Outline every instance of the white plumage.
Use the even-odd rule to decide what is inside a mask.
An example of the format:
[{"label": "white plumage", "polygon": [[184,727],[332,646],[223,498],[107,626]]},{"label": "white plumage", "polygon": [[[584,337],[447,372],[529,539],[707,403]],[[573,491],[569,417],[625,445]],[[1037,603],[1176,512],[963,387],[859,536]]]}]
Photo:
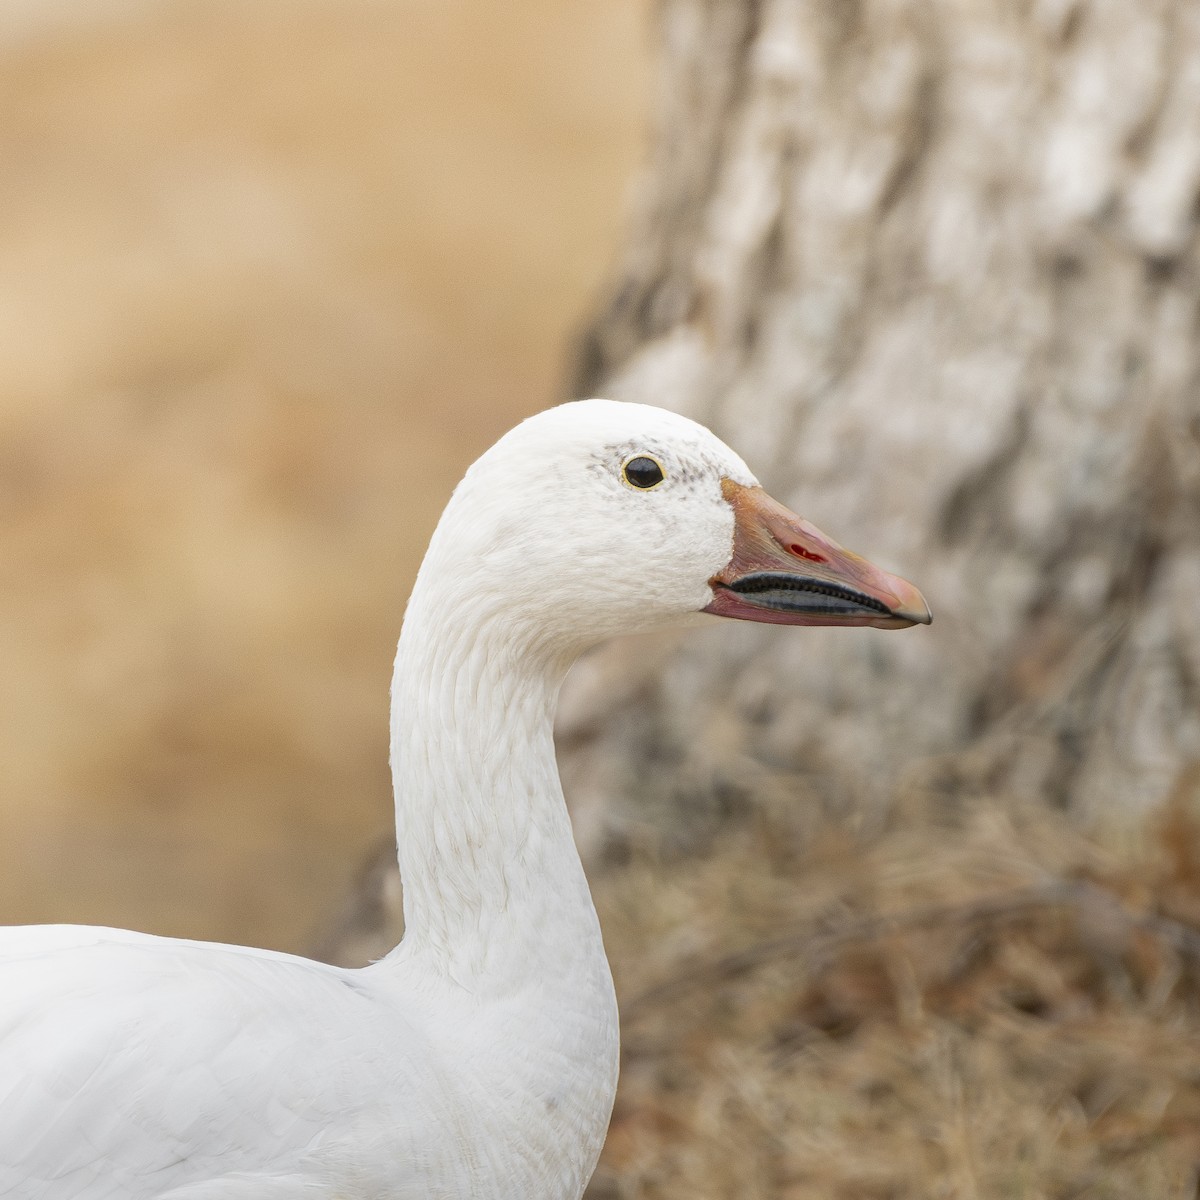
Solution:
[{"label": "white plumage", "polygon": [[[589,400],[539,414],[506,436],[472,468],[450,502],[432,542],[404,620],[393,685],[392,753],[407,933],[399,948],[369,968],[345,970],[278,953],[87,927],[25,927],[0,930],[0,1196],[29,1200],[450,1200],[578,1200],[596,1162],[615,1093],[618,1039],[615,998],[598,926],[559,786],[550,731],[558,687],[578,652],[609,635],[686,621],[713,603],[737,540],[730,484],[749,494],[755,482],[742,461],[706,430],[678,416],[644,407]],[[636,454],[651,455],[666,475],[657,488],[631,487],[623,467]],[[912,624],[912,599],[892,589],[891,617],[843,623]],[[835,618],[773,607],[765,598],[760,619],[828,623]]]}]

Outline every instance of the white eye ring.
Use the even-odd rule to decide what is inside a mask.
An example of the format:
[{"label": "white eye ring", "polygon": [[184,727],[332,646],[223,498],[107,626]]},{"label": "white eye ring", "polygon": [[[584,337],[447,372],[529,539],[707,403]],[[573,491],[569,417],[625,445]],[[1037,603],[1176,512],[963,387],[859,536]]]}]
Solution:
[{"label": "white eye ring", "polygon": [[643,491],[653,490],[665,481],[666,473],[660,461],[653,455],[643,452],[638,452],[628,457],[622,465],[621,478],[626,485],[636,490]]}]

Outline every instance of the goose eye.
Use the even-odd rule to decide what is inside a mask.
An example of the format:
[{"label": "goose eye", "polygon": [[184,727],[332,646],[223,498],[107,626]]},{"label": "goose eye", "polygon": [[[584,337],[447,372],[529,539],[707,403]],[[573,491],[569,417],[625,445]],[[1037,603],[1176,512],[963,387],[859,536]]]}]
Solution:
[{"label": "goose eye", "polygon": [[664,481],[665,476],[661,465],[653,458],[643,455],[638,455],[628,460],[623,466],[623,474],[625,481],[635,488],[646,490],[653,488]]}]

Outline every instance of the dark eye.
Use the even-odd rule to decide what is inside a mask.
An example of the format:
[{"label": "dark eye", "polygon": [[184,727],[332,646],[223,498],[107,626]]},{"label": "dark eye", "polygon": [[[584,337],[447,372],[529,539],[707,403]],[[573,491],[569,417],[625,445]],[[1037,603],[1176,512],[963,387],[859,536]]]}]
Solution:
[{"label": "dark eye", "polygon": [[650,489],[663,482],[665,476],[661,465],[654,459],[648,456],[640,455],[632,458],[625,463],[623,470],[624,478],[631,486],[641,489]]}]

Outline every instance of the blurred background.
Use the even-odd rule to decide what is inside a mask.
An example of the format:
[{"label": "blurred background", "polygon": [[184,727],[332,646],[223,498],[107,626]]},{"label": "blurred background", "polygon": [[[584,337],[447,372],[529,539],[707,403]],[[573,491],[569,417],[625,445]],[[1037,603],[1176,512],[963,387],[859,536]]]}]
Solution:
[{"label": "blurred background", "polygon": [[603,394],[663,404],[703,420],[745,454],[771,491],[835,537],[923,587],[937,620],[909,633],[736,627],[604,649],[572,674],[559,718],[560,764],[621,996],[624,1067],[613,1127],[589,1197],[864,1199],[1200,1196],[1200,85],[1200,16],[1188,1],[608,0],[160,3],[23,1],[0,13],[0,356],[0,689],[0,915],[6,921],[87,921],[273,946],[357,964],[387,949],[401,933],[386,749],[386,686],[405,596],[435,518],[468,461],[519,417],[570,396]]},{"label": "blurred background", "polygon": [[404,601],[434,523],[462,470],[508,426],[558,398],[566,344],[614,258],[632,172],[643,147],[649,59],[644,3],[537,0],[514,7],[462,2],[32,2],[0,7],[0,397],[0,762],[0,911],[5,921],[88,921],[299,950],[307,946],[392,818],[387,762],[387,687]]}]

